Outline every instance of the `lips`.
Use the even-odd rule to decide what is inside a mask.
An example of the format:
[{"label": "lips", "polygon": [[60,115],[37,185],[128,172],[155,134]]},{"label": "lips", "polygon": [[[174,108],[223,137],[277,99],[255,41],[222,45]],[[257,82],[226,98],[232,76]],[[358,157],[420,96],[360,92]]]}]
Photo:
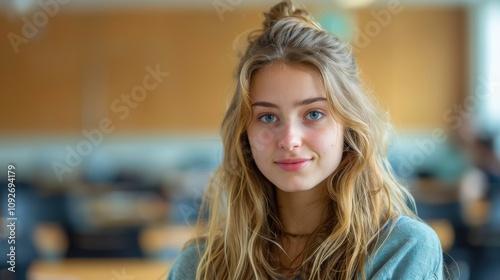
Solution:
[{"label": "lips", "polygon": [[287,159],[282,159],[275,162],[277,166],[286,171],[297,171],[302,169],[308,165],[311,161],[311,159],[307,158],[289,158]]}]

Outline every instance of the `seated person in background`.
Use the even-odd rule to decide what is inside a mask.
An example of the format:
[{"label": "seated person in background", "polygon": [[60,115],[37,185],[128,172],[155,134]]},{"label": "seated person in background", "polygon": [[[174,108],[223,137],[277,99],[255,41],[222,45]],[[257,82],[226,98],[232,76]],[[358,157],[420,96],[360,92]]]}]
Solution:
[{"label": "seated person in background", "polygon": [[239,63],[236,73],[237,85],[233,98],[222,123],[223,161],[209,184],[203,206],[209,213],[209,218],[198,220],[198,234],[178,257],[168,276],[169,280],[206,279],[443,279],[442,249],[437,236],[432,229],[418,219],[406,203],[414,201],[407,190],[394,179],[386,157],[386,141],[389,130],[388,122],[362,88],[353,54],[347,45],[321,28],[304,9],[295,9],[291,1],[282,1],[265,14],[263,29],[249,36],[249,44]]},{"label": "seated person in background", "polygon": [[469,158],[471,166],[462,176],[460,187],[460,197],[463,209],[463,216],[470,226],[486,226],[487,229],[493,229],[500,230],[500,160],[497,154],[495,153],[493,136],[481,136],[471,121],[466,121],[460,128],[458,132],[458,141],[466,155]]}]

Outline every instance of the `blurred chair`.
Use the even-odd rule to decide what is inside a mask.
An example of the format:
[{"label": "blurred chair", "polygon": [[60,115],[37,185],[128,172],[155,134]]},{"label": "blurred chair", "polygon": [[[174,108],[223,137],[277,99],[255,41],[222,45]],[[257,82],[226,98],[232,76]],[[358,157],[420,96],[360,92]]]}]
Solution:
[{"label": "blurred chair", "polygon": [[456,184],[443,181],[426,173],[420,176],[416,181],[412,190],[416,202],[419,217],[426,221],[436,232],[441,242],[444,253],[444,259],[450,279],[456,279],[465,280],[469,279],[468,271],[470,260],[467,243],[468,228],[463,219],[461,213],[461,204],[459,198],[459,189]]},{"label": "blurred chair", "polygon": [[146,228],[139,234],[139,244],[145,255],[150,258],[159,259],[169,261],[173,261],[177,255],[182,249],[185,243],[194,236],[195,228],[191,226],[164,226],[160,227],[154,227]]},{"label": "blurred chair", "polygon": [[33,241],[38,253],[41,258],[46,260],[57,261],[61,259],[65,256],[68,249],[68,238],[64,229],[60,224],[47,222],[45,223],[40,223],[37,225],[33,234]]}]

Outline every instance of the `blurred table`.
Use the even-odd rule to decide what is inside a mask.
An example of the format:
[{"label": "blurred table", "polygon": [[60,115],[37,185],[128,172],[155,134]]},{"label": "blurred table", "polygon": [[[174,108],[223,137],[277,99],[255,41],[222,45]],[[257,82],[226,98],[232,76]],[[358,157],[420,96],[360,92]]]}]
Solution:
[{"label": "blurred table", "polygon": [[135,259],[65,259],[60,261],[35,261],[29,268],[27,275],[27,280],[137,280],[141,279],[148,280],[162,280],[166,279],[171,263],[153,260]]}]

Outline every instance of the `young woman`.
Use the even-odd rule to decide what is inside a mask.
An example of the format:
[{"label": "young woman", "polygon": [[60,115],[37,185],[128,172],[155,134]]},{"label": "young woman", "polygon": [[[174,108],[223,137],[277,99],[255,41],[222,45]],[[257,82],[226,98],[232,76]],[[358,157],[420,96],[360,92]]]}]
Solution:
[{"label": "young woman", "polygon": [[282,1],[266,13],[263,30],[250,36],[248,48],[241,58],[236,73],[237,87],[222,124],[223,160],[208,187],[203,206],[210,216],[198,222],[199,234],[180,255],[172,267],[168,279],[373,279],[441,279],[443,270],[441,246],[436,234],[416,217],[407,204],[413,205],[413,200],[405,188],[396,181],[386,159],[386,143],[389,126],[385,116],[378,111],[363,89],[358,77],[358,70],[349,47],[321,28],[304,9],[295,9],[291,1]]}]

